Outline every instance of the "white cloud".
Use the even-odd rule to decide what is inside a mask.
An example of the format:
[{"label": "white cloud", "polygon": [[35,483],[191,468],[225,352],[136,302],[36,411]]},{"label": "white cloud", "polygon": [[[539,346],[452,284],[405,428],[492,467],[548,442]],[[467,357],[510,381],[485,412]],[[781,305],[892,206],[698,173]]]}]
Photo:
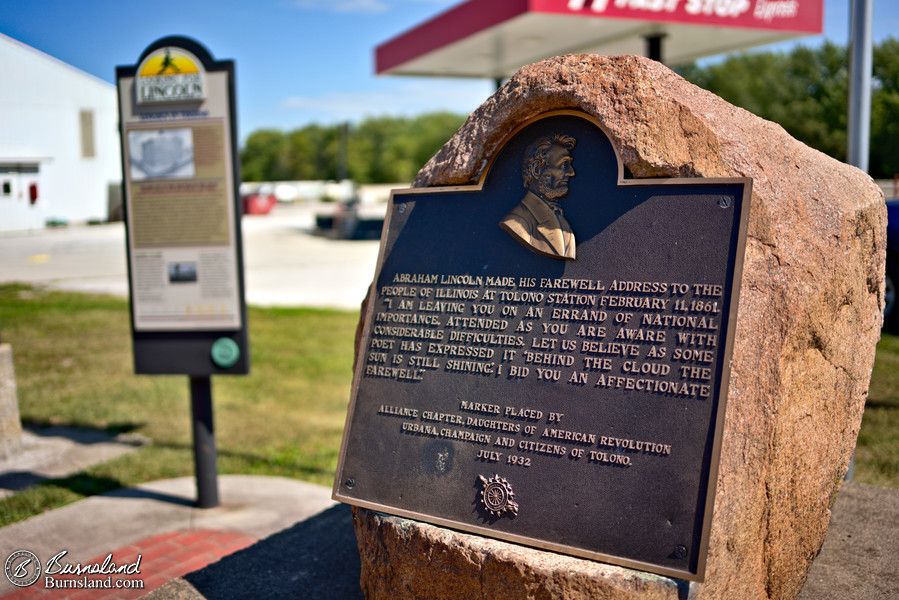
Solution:
[{"label": "white cloud", "polygon": [[458,113],[469,113],[479,106],[493,91],[493,84],[485,80],[460,80],[448,81],[435,79],[410,82],[393,81],[387,90],[334,93],[325,93],[314,96],[292,96],[281,101],[280,106],[295,111],[308,120],[335,122],[347,120],[357,122],[368,116],[390,115],[399,116],[409,116],[429,112],[445,110]]}]

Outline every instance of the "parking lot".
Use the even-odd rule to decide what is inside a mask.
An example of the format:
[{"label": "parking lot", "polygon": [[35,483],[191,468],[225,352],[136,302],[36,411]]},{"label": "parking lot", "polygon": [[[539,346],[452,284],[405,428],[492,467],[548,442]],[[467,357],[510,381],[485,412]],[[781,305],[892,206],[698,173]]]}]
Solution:
[{"label": "parking lot", "polygon": [[[246,291],[247,303],[261,306],[298,306],[358,309],[374,274],[379,245],[379,240],[337,240],[314,234],[316,204],[281,204],[264,216],[250,215],[242,218]],[[128,290],[124,225],[119,223],[89,226],[74,226],[22,233],[0,235],[0,282],[18,281],[69,290],[108,293],[126,297]]]}]

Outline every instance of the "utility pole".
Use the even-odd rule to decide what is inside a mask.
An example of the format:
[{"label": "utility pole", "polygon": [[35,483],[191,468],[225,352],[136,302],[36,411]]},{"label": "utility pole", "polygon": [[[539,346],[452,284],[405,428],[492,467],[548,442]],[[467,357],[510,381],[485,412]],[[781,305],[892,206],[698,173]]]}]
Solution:
[{"label": "utility pole", "polygon": [[[849,58],[850,68],[849,105],[847,129],[847,153],[848,163],[868,173],[869,164],[870,129],[871,115],[871,92],[873,61],[872,40],[873,0],[851,0],[850,17],[850,54]],[[846,482],[854,479],[854,452],[845,477]]]}]

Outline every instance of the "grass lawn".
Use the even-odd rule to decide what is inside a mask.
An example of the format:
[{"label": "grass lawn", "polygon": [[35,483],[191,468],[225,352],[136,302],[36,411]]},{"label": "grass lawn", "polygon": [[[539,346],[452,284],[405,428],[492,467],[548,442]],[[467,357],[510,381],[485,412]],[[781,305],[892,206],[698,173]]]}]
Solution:
[{"label": "grass lawn", "polygon": [[[112,297],[42,290],[20,285],[0,285],[0,336],[13,347],[21,418],[26,426],[65,425],[119,432],[135,432],[153,441],[137,451],[86,470],[71,477],[47,482],[0,501],[0,527],[87,496],[152,480],[193,475],[188,376],[134,376],[127,301]],[[251,368],[250,376],[218,376],[212,379],[219,472],[284,476],[330,486],[335,470],[352,378],[353,339],[359,312],[305,309],[249,309]],[[899,488],[899,337],[884,335],[879,345],[870,394],[856,451],[856,481]]]},{"label": "grass lawn", "polygon": [[884,333],[878,345],[869,393],[855,455],[855,480],[871,484],[899,488],[899,336]]},{"label": "grass lawn", "polygon": [[[0,285],[0,338],[12,345],[21,418],[24,425],[62,425],[141,434],[153,442],[137,451],[89,469],[73,477],[51,481],[0,501],[0,526],[90,495],[151,480],[193,475],[189,377],[134,375],[127,301],[114,297],[40,290],[18,285]],[[215,427],[219,473],[278,475],[330,486],[335,472],[352,377],[353,340],[359,312],[309,309],[249,309],[251,374],[247,376],[217,376],[212,379]]]}]

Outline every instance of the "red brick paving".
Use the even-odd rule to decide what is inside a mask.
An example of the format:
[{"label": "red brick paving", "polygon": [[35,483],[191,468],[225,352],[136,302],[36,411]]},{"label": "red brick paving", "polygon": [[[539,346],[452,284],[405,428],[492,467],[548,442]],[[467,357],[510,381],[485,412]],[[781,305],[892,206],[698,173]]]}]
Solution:
[{"label": "red brick paving", "polygon": [[[255,543],[257,539],[237,532],[217,530],[181,530],[153,536],[112,551],[112,562],[121,565],[133,564],[140,554],[140,574],[128,575],[112,575],[113,580],[132,581],[140,580],[144,585],[139,589],[49,589],[45,587],[45,577],[43,573],[36,583],[30,587],[17,589],[3,596],[2,600],[48,599],[87,600],[101,599],[124,600],[138,598],[176,578],[204,567],[224,557]],[[60,582],[64,579],[82,579],[87,576],[88,581],[106,580],[107,575],[64,575],[52,577]],[[108,553],[80,563],[84,565],[104,562]],[[39,557],[43,562],[51,557]]]}]

